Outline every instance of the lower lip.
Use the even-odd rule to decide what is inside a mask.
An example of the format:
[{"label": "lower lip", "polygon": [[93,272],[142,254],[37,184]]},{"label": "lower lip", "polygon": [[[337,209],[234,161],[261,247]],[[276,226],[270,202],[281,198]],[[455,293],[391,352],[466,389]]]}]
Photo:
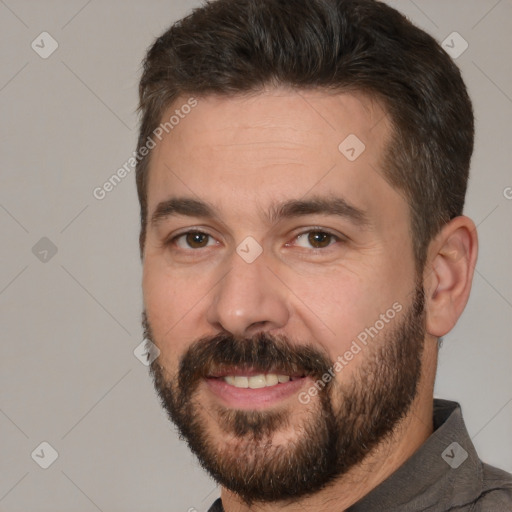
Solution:
[{"label": "lower lip", "polygon": [[257,389],[245,388],[238,388],[229,384],[222,378],[209,378],[205,379],[208,389],[228,407],[239,409],[261,409],[276,405],[293,396],[298,394],[301,389],[309,379],[305,377],[272,386]]}]

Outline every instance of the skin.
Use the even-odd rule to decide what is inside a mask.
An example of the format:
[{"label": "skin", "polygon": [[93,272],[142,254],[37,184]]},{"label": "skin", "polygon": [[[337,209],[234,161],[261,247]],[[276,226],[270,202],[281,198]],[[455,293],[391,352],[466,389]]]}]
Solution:
[{"label": "skin", "polygon": [[[321,91],[297,92],[276,88],[255,94],[228,98],[210,96],[198,99],[198,106],[152,150],[148,190],[148,216],[150,220],[158,204],[171,198],[186,198],[204,201],[216,212],[212,217],[173,215],[148,224],[143,261],[144,303],[155,339],[161,351],[160,360],[171,378],[177,371],[180,356],[196,339],[226,331],[238,336],[250,336],[262,331],[310,342],[326,351],[333,361],[348,350],[353,339],[398,301],[405,309],[411,302],[416,277],[408,206],[402,194],[388,184],[378,170],[391,129],[384,109],[366,96],[343,93],[331,94]],[[365,460],[332,486],[295,504],[261,504],[248,508],[233,492],[221,489],[225,511],[329,510],[334,499],[339,510],[349,507],[390,475],[412,455],[432,432],[432,400],[437,358],[437,340],[453,328],[468,299],[477,253],[476,228],[471,220],[461,215],[444,226],[430,245],[423,280],[427,310],[425,346],[418,394],[406,418],[397,427],[394,435],[373,450]],[[298,199],[327,198],[342,197],[365,213],[369,225],[361,226],[347,218],[323,212],[274,220],[267,215],[277,203]],[[275,433],[273,443],[291,443],[298,434],[292,426],[304,418],[308,409],[293,396],[269,407],[287,407],[292,417],[289,427]],[[208,413],[213,441],[220,444],[230,441],[218,426],[212,411],[223,399],[202,385],[196,397]],[[355,134],[367,147],[352,163],[337,148],[349,134]],[[253,263],[246,263],[235,250],[249,235],[259,243],[263,252]],[[211,235],[206,247],[190,249],[184,237],[165,242],[192,229]],[[357,379],[357,369],[366,356],[364,349],[335,378],[342,384]],[[317,230],[336,235],[324,249],[310,246],[305,232]],[[182,97],[168,111],[187,101]],[[305,382],[303,392],[312,384]]]}]

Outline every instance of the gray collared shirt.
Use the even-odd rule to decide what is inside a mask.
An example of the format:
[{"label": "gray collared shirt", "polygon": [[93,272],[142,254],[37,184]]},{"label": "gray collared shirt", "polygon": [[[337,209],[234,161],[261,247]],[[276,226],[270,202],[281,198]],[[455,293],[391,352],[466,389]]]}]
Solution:
[{"label": "gray collared shirt", "polygon": [[[506,472],[483,463],[478,456],[465,426],[459,404],[451,401],[434,399],[434,432],[416,452],[400,467],[384,481],[351,507],[346,512],[492,512],[512,512],[512,475]],[[209,512],[224,512],[220,498],[209,508]]]}]

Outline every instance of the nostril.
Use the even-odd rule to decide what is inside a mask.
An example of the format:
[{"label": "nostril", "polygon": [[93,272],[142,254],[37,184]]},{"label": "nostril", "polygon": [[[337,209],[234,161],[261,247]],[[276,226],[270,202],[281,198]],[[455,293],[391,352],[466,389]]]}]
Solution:
[{"label": "nostril", "polygon": [[[251,323],[247,330],[249,331],[260,330],[265,327],[269,323],[266,321],[259,321]],[[252,333],[250,334],[254,334],[256,333]]]}]

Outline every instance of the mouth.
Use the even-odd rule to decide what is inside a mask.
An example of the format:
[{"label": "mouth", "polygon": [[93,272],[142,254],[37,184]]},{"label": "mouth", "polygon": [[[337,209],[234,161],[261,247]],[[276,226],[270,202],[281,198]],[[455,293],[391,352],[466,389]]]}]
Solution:
[{"label": "mouth", "polygon": [[259,409],[276,404],[297,393],[308,378],[305,374],[288,374],[284,371],[263,372],[256,369],[238,369],[233,368],[208,375],[205,379],[209,389],[223,404],[231,408],[244,409]]},{"label": "mouth", "polygon": [[258,389],[273,386],[306,377],[304,376],[295,376],[273,373],[260,373],[256,374],[250,375],[245,374],[239,375],[227,375],[223,377],[216,377],[221,378],[228,384],[238,388],[243,388]]}]

